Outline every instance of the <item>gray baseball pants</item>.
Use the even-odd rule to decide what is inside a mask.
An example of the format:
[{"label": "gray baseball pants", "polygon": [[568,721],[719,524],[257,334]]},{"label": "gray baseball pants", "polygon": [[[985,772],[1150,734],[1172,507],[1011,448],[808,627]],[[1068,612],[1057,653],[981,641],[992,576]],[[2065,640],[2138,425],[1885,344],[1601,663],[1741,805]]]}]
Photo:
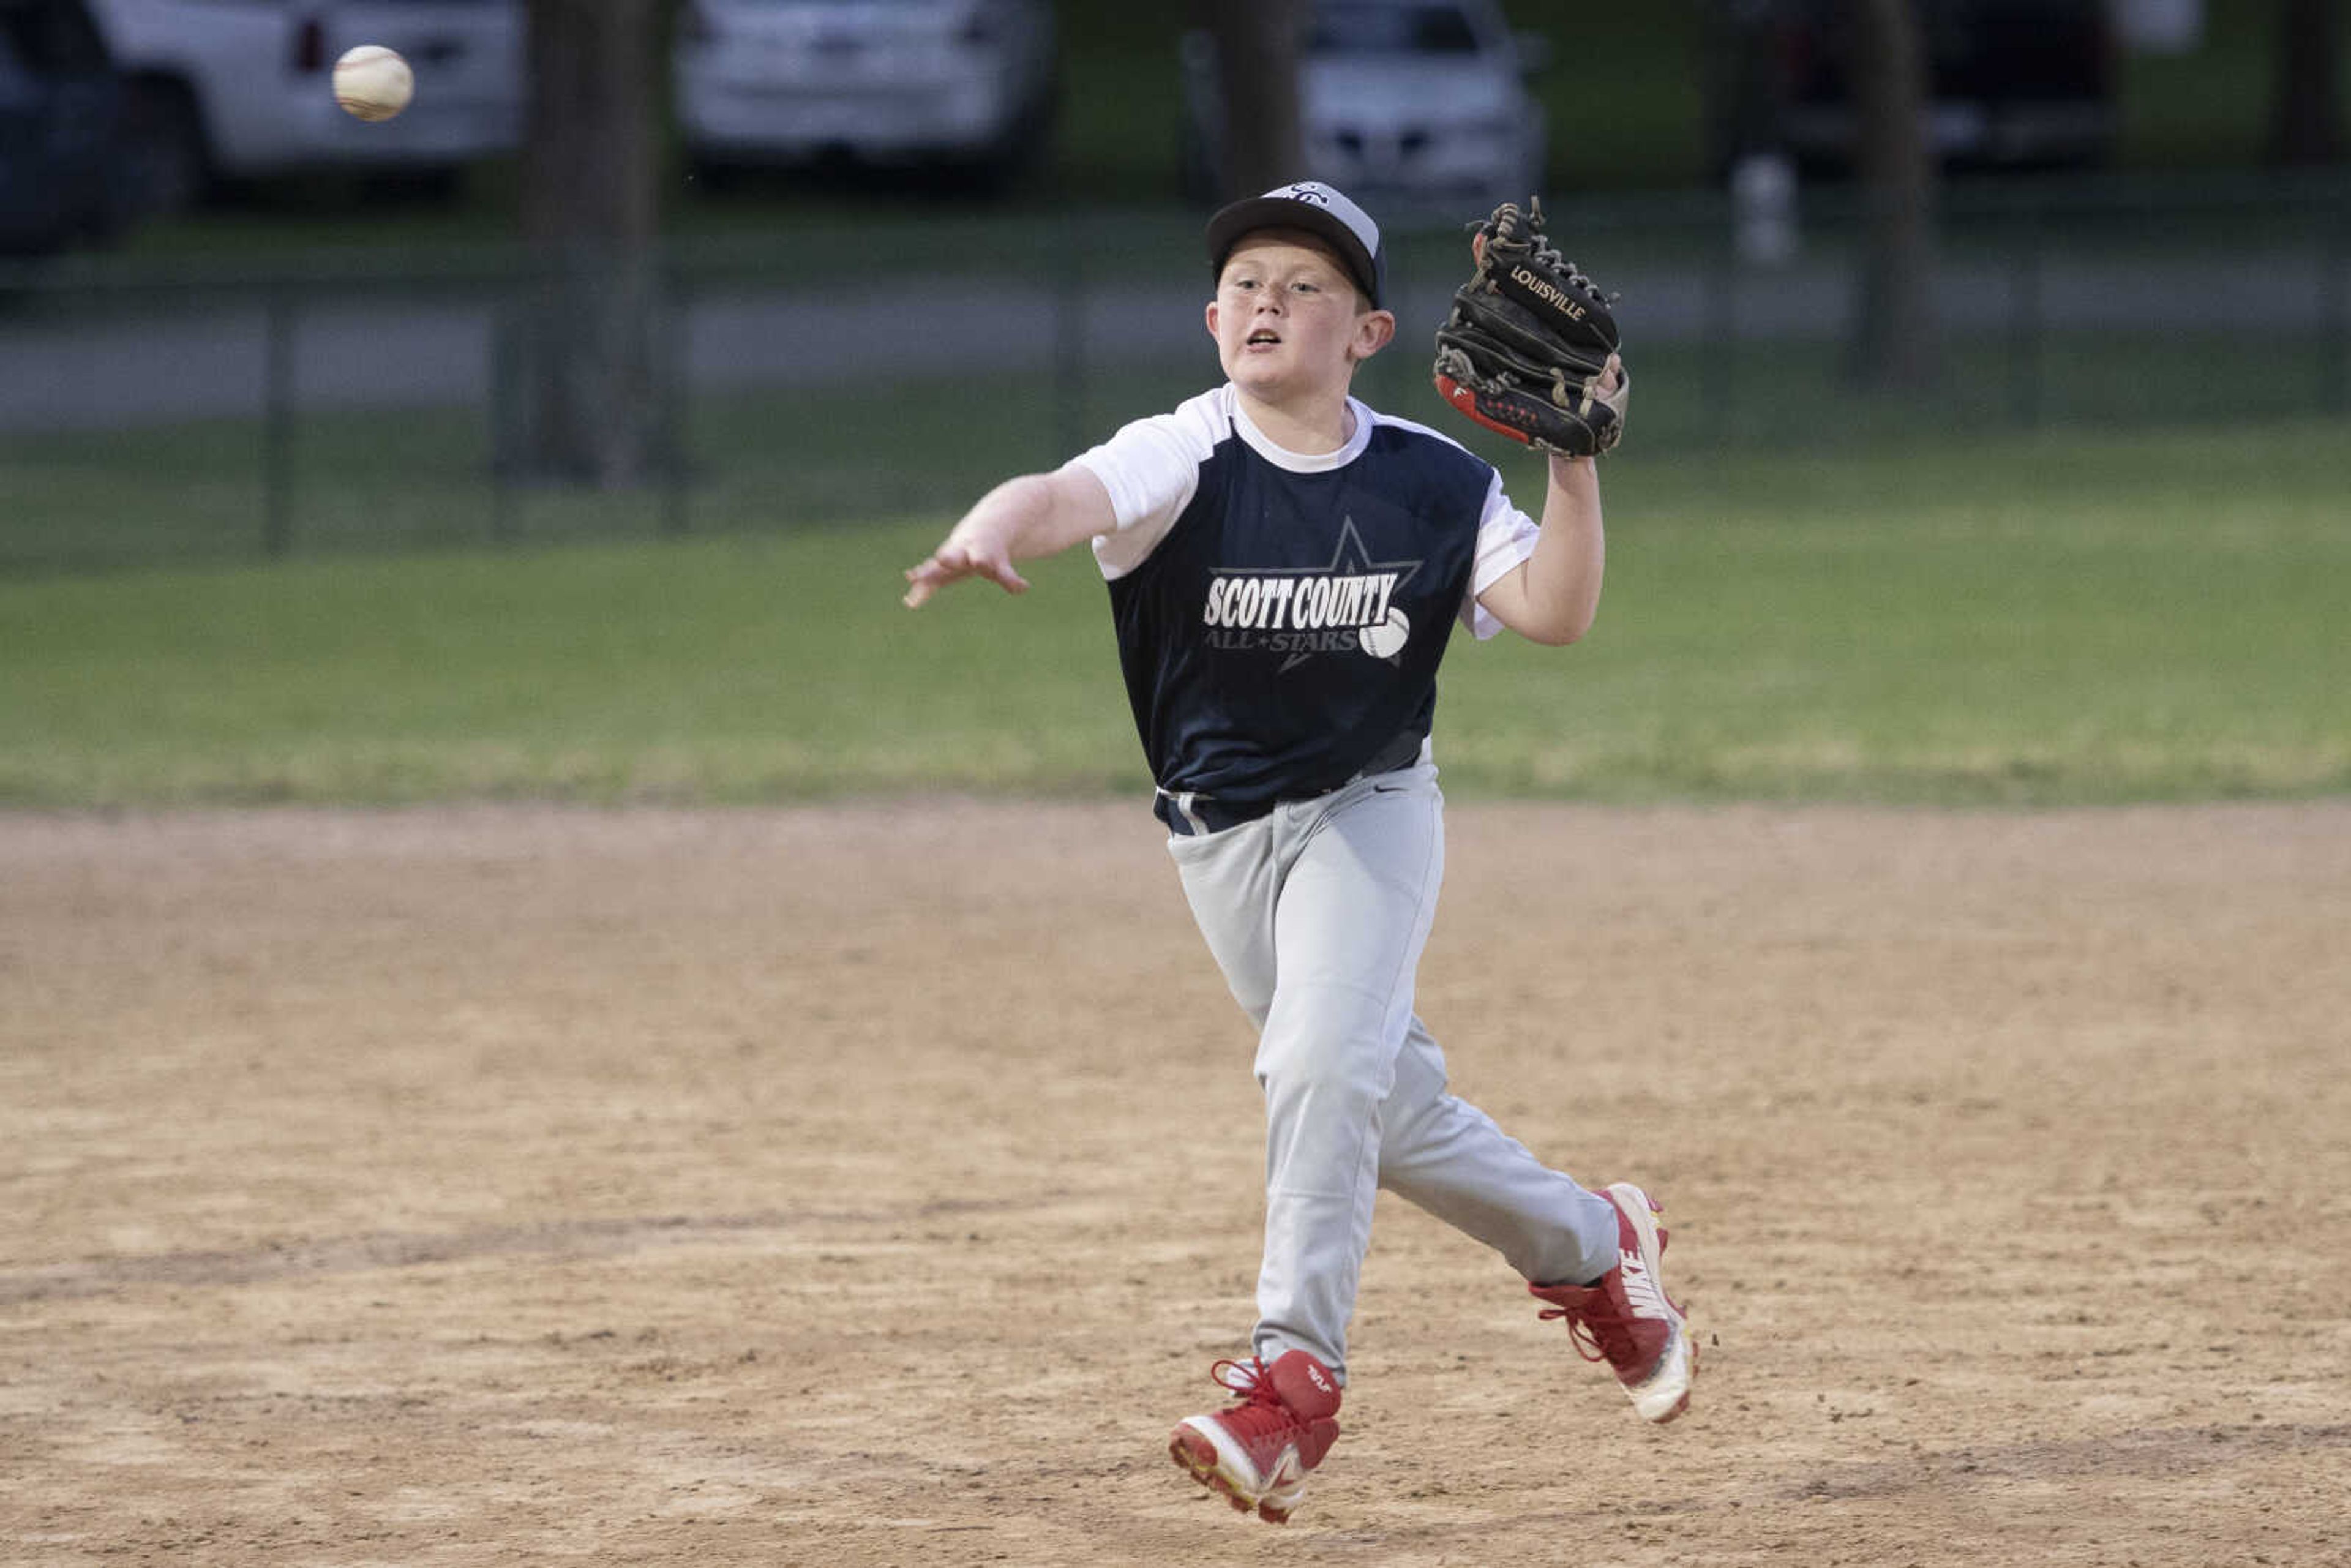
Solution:
[{"label": "gray baseball pants", "polygon": [[1260,1031],[1254,1068],[1267,1107],[1267,1211],[1253,1353],[1268,1363],[1293,1347],[1307,1350],[1345,1380],[1345,1343],[1379,1187],[1384,1186],[1495,1249],[1531,1282],[1590,1282],[1617,1261],[1614,1206],[1543,1165],[1482,1112],[1447,1092],[1443,1052],[1413,1009],[1416,968],[1435,916],[1443,869],[1442,800],[1434,766],[1427,763],[1364,777],[1326,796],[1278,805],[1270,814],[1215,833],[1171,837],[1168,844],[1195,917],[1237,1000]]}]

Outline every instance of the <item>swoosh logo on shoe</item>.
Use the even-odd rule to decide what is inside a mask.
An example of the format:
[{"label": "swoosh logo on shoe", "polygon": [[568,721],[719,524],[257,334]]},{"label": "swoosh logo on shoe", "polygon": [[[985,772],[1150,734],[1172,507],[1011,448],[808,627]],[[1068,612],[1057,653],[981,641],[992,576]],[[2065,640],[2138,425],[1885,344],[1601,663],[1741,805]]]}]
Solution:
[{"label": "swoosh logo on shoe", "polygon": [[1627,1302],[1640,1316],[1666,1319],[1671,1315],[1662,1293],[1637,1254],[1625,1250],[1620,1253],[1620,1268],[1624,1291]]}]

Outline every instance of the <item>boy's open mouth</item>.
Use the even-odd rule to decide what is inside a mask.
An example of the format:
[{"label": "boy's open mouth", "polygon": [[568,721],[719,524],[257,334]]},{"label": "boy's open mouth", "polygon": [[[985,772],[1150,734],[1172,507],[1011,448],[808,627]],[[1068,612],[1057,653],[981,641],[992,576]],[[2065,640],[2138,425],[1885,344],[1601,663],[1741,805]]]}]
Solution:
[{"label": "boy's open mouth", "polygon": [[1251,332],[1246,340],[1246,346],[1278,344],[1281,340],[1277,333],[1266,329],[1259,329]]}]

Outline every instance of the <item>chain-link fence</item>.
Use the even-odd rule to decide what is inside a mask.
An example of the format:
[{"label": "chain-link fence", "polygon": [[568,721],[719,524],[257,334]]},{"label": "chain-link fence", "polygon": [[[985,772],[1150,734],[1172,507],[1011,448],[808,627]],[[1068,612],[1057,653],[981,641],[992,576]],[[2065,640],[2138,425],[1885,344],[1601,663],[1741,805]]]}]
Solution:
[{"label": "chain-link fence", "polygon": [[[832,523],[956,507],[1009,472],[1052,465],[1133,417],[1165,408],[1218,378],[1201,316],[1209,284],[1196,212],[1166,210],[1007,219],[966,216],[788,228],[757,240],[670,245],[660,257],[650,381],[662,442],[643,484],[601,490],[538,481],[513,455],[524,365],[517,335],[548,287],[518,251],[367,249],[246,266],[92,260],[14,276],[0,286],[0,569],[16,572],[308,552]],[[1934,280],[1941,375],[1923,391],[1876,392],[1854,373],[1864,215],[1849,190],[1553,202],[1552,225],[1575,260],[1621,297],[1637,450],[1670,454],[1759,444],[1818,444],[2036,426],[2344,415],[2351,404],[2351,179],[2009,184],[1943,192]],[[1427,387],[1428,338],[1468,261],[1461,233],[1421,230],[1390,237],[1399,340],[1358,378],[1367,401],[1482,444]]]}]

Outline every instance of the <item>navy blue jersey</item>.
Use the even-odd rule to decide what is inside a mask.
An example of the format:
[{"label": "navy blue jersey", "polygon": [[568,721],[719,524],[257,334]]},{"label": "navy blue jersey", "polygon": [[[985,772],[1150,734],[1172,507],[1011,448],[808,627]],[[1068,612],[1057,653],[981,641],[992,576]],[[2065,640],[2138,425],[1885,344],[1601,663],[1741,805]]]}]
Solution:
[{"label": "navy blue jersey", "polygon": [[1078,459],[1109,488],[1120,529],[1095,543],[1109,585],[1124,679],[1139,735],[1157,784],[1166,794],[1205,796],[1238,816],[1337,789],[1374,759],[1416,756],[1434,720],[1437,672],[1457,618],[1489,636],[1496,626],[1474,597],[1531,551],[1534,525],[1508,503],[1493,467],[1443,434],[1353,402],[1354,435],[1338,453],[1303,456],[1275,446],[1246,419],[1229,385],[1130,426]]}]

